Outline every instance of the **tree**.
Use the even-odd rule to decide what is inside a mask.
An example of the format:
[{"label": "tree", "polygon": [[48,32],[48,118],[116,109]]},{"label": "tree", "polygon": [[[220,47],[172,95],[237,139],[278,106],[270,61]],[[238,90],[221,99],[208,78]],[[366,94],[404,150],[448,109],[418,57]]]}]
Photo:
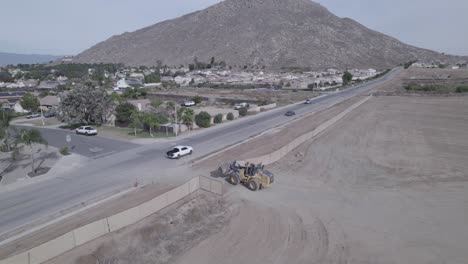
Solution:
[{"label": "tree", "polygon": [[136,107],[132,104],[128,102],[124,102],[116,107],[115,111],[116,115],[116,121],[122,124],[127,124],[129,121],[130,123],[130,117],[132,114],[133,113],[137,111]]},{"label": "tree", "polygon": [[10,136],[9,131],[10,121],[12,120],[13,116],[8,112],[1,110],[0,111],[0,139],[4,140],[4,145],[1,147],[8,151],[11,151],[10,142],[9,143]]},{"label": "tree", "polygon": [[228,113],[226,119],[230,121],[234,120],[234,114],[232,113]]},{"label": "tree", "polygon": [[247,115],[248,111],[249,110],[245,107],[243,107],[239,109],[239,115],[242,116],[242,117]]},{"label": "tree", "polygon": [[143,113],[141,119],[144,126],[149,130],[149,134],[153,137],[153,136],[152,132],[154,128],[159,128],[160,124],[162,124],[167,123],[168,119],[163,116],[157,113]]},{"label": "tree", "polygon": [[39,108],[40,104],[39,99],[34,95],[30,93],[25,93],[20,102],[21,106],[26,110],[30,112],[36,111]]},{"label": "tree", "polygon": [[197,95],[198,96],[193,97],[192,100],[194,102],[197,104],[200,104],[203,100],[203,98],[202,97]]},{"label": "tree", "polygon": [[343,83],[343,85],[347,85],[348,83],[352,81],[353,77],[354,76],[350,73],[351,72],[345,71],[342,77]]},{"label": "tree", "polygon": [[101,88],[95,88],[84,86],[77,87],[67,94],[60,96],[60,103],[58,111],[63,121],[69,124],[88,124],[92,123],[101,124],[105,123],[112,112],[114,104],[111,97],[108,94],[106,90]]},{"label": "tree", "polygon": [[150,74],[145,76],[145,83],[159,83],[161,81],[160,74],[158,73],[152,73]]},{"label": "tree", "polygon": [[193,109],[189,108],[186,108],[183,113],[181,118],[183,123],[191,130],[193,126],[193,121],[195,113]]},{"label": "tree", "polygon": [[204,111],[202,111],[202,112],[195,116],[195,121],[198,126],[203,128],[207,128],[210,127],[211,123],[211,116],[208,112]]},{"label": "tree", "polygon": [[217,114],[214,118],[214,123],[218,124],[221,123],[222,123],[223,117],[223,115],[221,114]]},{"label": "tree", "polygon": [[13,82],[14,80],[14,79],[9,72],[5,71],[0,71],[0,82]]},{"label": "tree", "polygon": [[36,168],[34,166],[34,147],[33,149],[34,144],[42,144],[47,146],[48,142],[44,139],[39,131],[40,130],[32,129],[21,129],[16,136],[16,141],[30,147],[31,165],[32,171],[30,172],[34,173],[36,172]]},{"label": "tree", "polygon": [[135,111],[131,113],[130,118],[130,122],[129,126],[135,129],[134,130],[135,138],[137,135],[137,129],[141,128],[142,124],[141,115],[139,112]]}]

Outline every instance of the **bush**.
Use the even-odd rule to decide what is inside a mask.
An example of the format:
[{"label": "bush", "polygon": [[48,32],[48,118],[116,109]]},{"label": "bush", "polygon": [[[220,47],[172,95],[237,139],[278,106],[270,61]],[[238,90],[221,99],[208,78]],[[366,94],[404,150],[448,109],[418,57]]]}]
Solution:
[{"label": "bush", "polygon": [[461,93],[468,92],[468,86],[460,86],[456,88],[456,92],[459,93]]},{"label": "bush", "polygon": [[234,114],[232,113],[228,113],[226,118],[228,118],[226,119],[230,121],[234,120]]},{"label": "bush", "polygon": [[59,150],[60,153],[65,156],[65,155],[69,155],[70,153],[69,149],[66,145],[65,147],[61,147]]},{"label": "bush", "polygon": [[203,111],[196,115],[195,118],[195,122],[197,125],[198,126],[202,128],[206,128],[210,127],[211,123],[211,115],[207,112]]},{"label": "bush", "polygon": [[240,108],[239,111],[239,115],[243,117],[247,115],[248,109],[244,107],[242,108]]},{"label": "bush", "polygon": [[196,96],[192,98],[192,101],[196,103],[196,104],[200,104],[203,100],[203,98],[199,96]]},{"label": "bush", "polygon": [[214,118],[214,123],[218,124],[221,123],[222,123],[223,117],[223,115],[221,114],[217,114]]}]

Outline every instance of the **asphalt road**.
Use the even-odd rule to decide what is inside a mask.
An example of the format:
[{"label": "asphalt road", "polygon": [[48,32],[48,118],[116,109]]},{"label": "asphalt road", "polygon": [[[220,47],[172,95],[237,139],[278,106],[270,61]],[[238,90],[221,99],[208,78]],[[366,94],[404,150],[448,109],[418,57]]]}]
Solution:
[{"label": "asphalt road", "polygon": [[[36,129],[40,131],[42,136],[46,139],[49,145],[55,147],[60,148],[66,146],[68,146],[71,152],[87,157],[101,157],[133,148],[138,147],[139,145],[127,142],[96,136],[77,135],[73,130],[63,130],[46,128],[34,127]],[[28,126],[23,126],[19,124],[13,124],[17,127],[22,128],[31,128]],[[69,144],[66,140],[67,135],[71,140]]]},{"label": "asphalt road", "polygon": [[[213,128],[196,132],[189,136],[138,147],[132,144],[98,137],[73,137],[72,141],[77,146],[77,150],[86,155],[88,148],[97,146],[104,149],[102,154],[110,153],[98,159],[90,160],[85,167],[62,176],[26,186],[15,190],[0,192],[0,236],[22,226],[57,213],[97,197],[102,197],[116,191],[131,187],[136,181],[147,182],[180,183],[192,177],[188,162],[259,134],[264,131],[282,124],[306,114],[336,104],[372,88],[395,75],[400,70],[394,70],[381,79],[372,81],[340,92],[313,99],[312,104],[298,104],[266,112],[253,116],[217,126]],[[169,160],[162,155],[172,145],[186,144],[194,147],[194,154],[190,157],[185,157],[179,160]],[[66,131],[42,131],[51,144],[60,144],[65,141]],[[283,114],[289,110],[296,111],[296,117],[287,117]],[[83,144],[82,148],[78,149],[78,143]]]}]

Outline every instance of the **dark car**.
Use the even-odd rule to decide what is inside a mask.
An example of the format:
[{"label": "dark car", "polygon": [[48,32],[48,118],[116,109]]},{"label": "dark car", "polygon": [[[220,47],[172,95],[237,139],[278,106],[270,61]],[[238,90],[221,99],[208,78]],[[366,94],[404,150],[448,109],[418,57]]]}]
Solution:
[{"label": "dark car", "polygon": [[56,117],[54,116],[57,115],[53,112],[46,112],[42,115],[46,118]]},{"label": "dark car", "polygon": [[294,116],[296,113],[293,111],[287,111],[285,114],[285,116]]}]

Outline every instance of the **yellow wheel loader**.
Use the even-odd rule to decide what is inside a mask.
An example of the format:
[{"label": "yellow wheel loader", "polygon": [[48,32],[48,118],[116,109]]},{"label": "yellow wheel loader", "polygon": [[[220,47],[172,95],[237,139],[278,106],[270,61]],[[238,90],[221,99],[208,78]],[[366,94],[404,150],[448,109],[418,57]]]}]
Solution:
[{"label": "yellow wheel loader", "polygon": [[223,176],[227,177],[227,181],[234,185],[243,184],[250,190],[255,191],[271,186],[274,181],[274,175],[269,171],[264,169],[264,166],[261,164],[255,164],[243,161],[233,161],[220,166],[220,170]]}]

